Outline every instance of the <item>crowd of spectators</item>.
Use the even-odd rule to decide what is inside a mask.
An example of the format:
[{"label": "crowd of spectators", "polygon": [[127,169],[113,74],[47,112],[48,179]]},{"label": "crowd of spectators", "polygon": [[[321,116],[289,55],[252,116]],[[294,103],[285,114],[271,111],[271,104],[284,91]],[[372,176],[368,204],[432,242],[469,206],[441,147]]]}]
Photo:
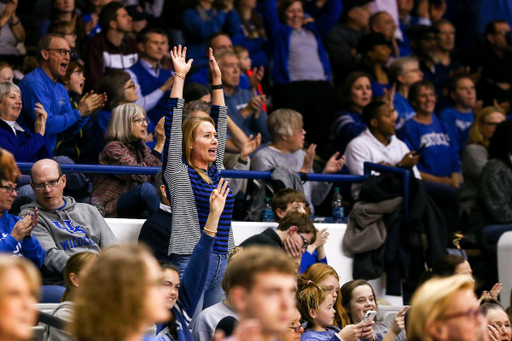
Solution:
[{"label": "crowd of spectators", "polygon": [[[140,341],[149,325],[155,325],[158,340],[211,341],[217,328],[241,341],[243,333],[260,335],[262,340],[303,340],[448,341],[458,339],[446,331],[448,320],[469,317],[471,322],[453,322],[467,337],[511,341],[510,323],[497,299],[500,285],[482,296],[482,308],[478,311],[470,264],[461,257],[442,256],[434,263],[432,249],[438,246],[427,226],[433,222],[427,214],[418,218],[430,242],[411,240],[428,250],[419,257],[407,248],[403,273],[405,302],[412,302],[407,329],[404,308],[388,324],[365,321],[365,312],[378,309],[373,287],[362,278],[341,284],[323,249],[329,233],[314,226],[313,215],[326,215],[335,185],[325,182],[302,182],[297,173],[314,173],[363,175],[365,161],[410,170],[415,205],[432,208],[444,255],[445,235],[462,233],[488,253],[504,232],[512,230],[512,125],[508,119],[512,109],[512,58],[511,19],[480,9],[464,20],[453,12],[460,7],[452,0],[189,0],[183,1],[143,0],[36,0],[33,14],[14,0],[0,3],[0,252],[25,261],[0,257],[0,312],[3,316],[5,286],[28,302],[34,301],[42,284],[44,296],[58,296],[61,303],[53,315],[70,323],[69,329],[46,328],[47,340]],[[163,168],[155,177],[149,175],[64,173],[60,165],[70,163]],[[138,240],[150,247],[120,246],[104,218],[146,218]],[[235,246],[231,223],[237,217],[260,221],[270,208],[277,224]],[[354,202],[368,201],[368,191],[389,199],[391,185],[370,181],[347,188],[343,203],[349,213]],[[258,183],[220,177],[222,169],[272,171],[272,181]],[[33,322],[31,309],[25,308],[28,318],[16,324],[20,337],[0,322],[0,341],[27,338],[22,329]],[[11,153],[17,162],[33,162],[30,174],[21,175],[12,162]],[[467,22],[479,23],[473,41],[467,37]],[[418,283],[412,283],[427,263],[431,268]],[[389,233],[403,249],[405,235]]]}]

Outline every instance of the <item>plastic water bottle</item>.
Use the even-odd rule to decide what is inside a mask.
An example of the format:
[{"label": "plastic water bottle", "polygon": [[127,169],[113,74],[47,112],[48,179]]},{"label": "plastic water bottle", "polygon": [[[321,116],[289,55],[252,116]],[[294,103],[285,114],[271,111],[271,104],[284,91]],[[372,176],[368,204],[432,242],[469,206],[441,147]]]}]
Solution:
[{"label": "plastic water bottle", "polygon": [[274,222],[273,212],[270,204],[270,200],[269,198],[265,198],[265,202],[266,204],[265,209],[263,213],[263,222]]},{"label": "plastic water bottle", "polygon": [[342,199],[339,188],[337,186],[334,190],[334,193],[332,203],[333,215],[333,219],[335,223],[342,223],[342,219],[344,218],[344,209]]}]

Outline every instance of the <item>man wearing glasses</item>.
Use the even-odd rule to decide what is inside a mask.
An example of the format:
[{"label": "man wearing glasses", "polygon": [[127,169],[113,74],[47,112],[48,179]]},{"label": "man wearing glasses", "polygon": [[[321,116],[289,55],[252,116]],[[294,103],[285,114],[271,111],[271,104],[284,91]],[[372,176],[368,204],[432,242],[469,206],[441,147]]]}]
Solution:
[{"label": "man wearing glasses", "polygon": [[60,34],[49,34],[39,41],[37,47],[40,66],[25,76],[19,85],[21,91],[23,107],[17,122],[24,128],[34,133],[34,123],[37,117],[35,110],[37,103],[41,103],[47,113],[46,132],[44,138],[44,144],[48,157],[52,157],[57,141],[57,135],[71,127],[78,131],[86,124],[91,113],[104,105],[106,95],[86,94],[79,103],[77,109],[73,110],[70,103],[68,92],[58,79],[65,76],[72,52],[66,40]]},{"label": "man wearing glasses", "polygon": [[282,218],[275,232],[273,228],[267,229],[261,233],[251,237],[242,242],[240,246],[245,248],[251,245],[266,245],[280,248],[288,254],[300,265],[303,254],[309,245],[316,241],[317,231],[312,221],[307,215],[297,212],[290,212],[283,218]]},{"label": "man wearing glasses", "polygon": [[1,167],[0,169],[0,253],[6,253],[12,255],[12,257],[24,257],[31,260],[39,269],[44,264],[46,253],[36,238],[32,235],[32,231],[38,223],[38,214],[37,210],[28,210],[23,218],[7,214],[17,195],[18,188],[16,183],[8,179]]},{"label": "man wearing glasses", "polygon": [[71,197],[63,196],[63,192],[66,185],[66,176],[62,172],[58,163],[50,159],[44,159],[35,163],[31,170],[31,185],[37,199],[31,203],[22,207],[21,215],[36,209],[39,211],[39,222],[32,232],[39,241],[46,252],[46,259],[42,269],[43,281],[44,285],[63,285],[63,270],[69,257],[77,253],[86,251],[99,253],[103,249],[116,243],[116,238],[103,218],[96,208],[87,204],[78,203]]}]

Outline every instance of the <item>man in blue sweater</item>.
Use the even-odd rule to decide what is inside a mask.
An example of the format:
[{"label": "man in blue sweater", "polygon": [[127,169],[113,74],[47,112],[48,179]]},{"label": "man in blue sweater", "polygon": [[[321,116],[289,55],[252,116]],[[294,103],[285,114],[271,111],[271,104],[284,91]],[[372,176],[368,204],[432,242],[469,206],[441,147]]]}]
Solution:
[{"label": "man in blue sweater", "polygon": [[224,91],[226,105],[228,108],[228,114],[238,127],[240,127],[247,136],[251,135],[255,136],[261,132],[262,143],[266,143],[272,139],[267,129],[266,122],[268,116],[262,109],[262,104],[266,96],[254,96],[253,92],[240,88],[240,75],[239,60],[234,52],[226,50],[219,53],[215,56],[220,68],[222,76],[222,83]]},{"label": "man in blue sweater", "polygon": [[49,158],[53,157],[53,152],[57,142],[57,135],[72,126],[79,130],[87,123],[89,115],[98,108],[102,107],[106,99],[105,95],[86,94],[79,103],[77,109],[72,110],[68,93],[64,86],[56,81],[61,77],[65,76],[72,52],[66,40],[60,34],[48,34],[39,41],[37,47],[37,54],[40,66],[25,76],[19,85],[21,90],[23,106],[18,122],[22,127],[34,133],[34,125],[37,115],[35,111],[36,103],[41,103],[47,113],[46,132],[44,139],[44,147]]},{"label": "man in blue sweater", "polygon": [[136,88],[138,99],[134,103],[143,107],[152,122],[157,125],[160,118],[164,116],[167,105],[167,100],[170,94],[170,90],[173,84],[173,72],[163,68],[160,62],[169,50],[169,46],[167,34],[163,30],[156,28],[149,28],[141,31],[137,37],[138,43],[138,47],[141,52],[139,61],[125,71],[130,74],[132,80]]},{"label": "man in blue sweater", "polygon": [[476,94],[475,85],[472,79],[466,74],[462,74],[451,78],[449,85],[449,95],[455,103],[453,107],[444,109],[440,115],[441,120],[453,131],[460,150],[465,148],[469,136],[469,132],[474,119],[473,109],[476,103]]},{"label": "man in blue sweater", "polygon": [[38,210],[30,211],[22,218],[8,214],[8,211],[11,207],[17,195],[18,188],[15,182],[8,180],[2,168],[0,170],[0,253],[6,253],[16,257],[25,257],[29,259],[39,268],[43,265],[45,261],[46,253],[36,238],[31,235],[32,231],[38,223]]}]

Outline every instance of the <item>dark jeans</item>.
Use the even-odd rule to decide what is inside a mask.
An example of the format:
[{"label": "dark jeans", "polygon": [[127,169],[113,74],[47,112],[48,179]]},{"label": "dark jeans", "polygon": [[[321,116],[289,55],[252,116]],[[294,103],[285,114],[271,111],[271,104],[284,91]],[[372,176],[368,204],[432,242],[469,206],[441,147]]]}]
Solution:
[{"label": "dark jeans", "polygon": [[141,217],[143,212],[147,211],[151,216],[159,209],[160,201],[155,188],[151,183],[142,183],[137,186],[120,197],[117,202],[117,216],[120,218],[137,218]]},{"label": "dark jeans", "polygon": [[483,231],[484,237],[488,240],[496,241],[497,242],[503,233],[510,231],[512,231],[512,224],[501,224],[499,225],[489,225],[485,227],[484,227]]},{"label": "dark jeans", "polygon": [[333,90],[329,82],[325,81],[300,81],[298,82],[292,82],[288,84],[278,84],[274,85],[273,94],[273,102],[275,109],[287,108],[292,109],[303,115],[304,128],[306,131],[306,141],[317,144],[316,152],[323,158],[328,158],[328,138],[333,96]]},{"label": "dark jeans", "polygon": [[446,185],[428,181],[423,181],[424,186],[426,191],[440,210],[446,222],[449,232],[461,231],[462,225],[458,215],[459,207],[458,203],[459,189]]}]

